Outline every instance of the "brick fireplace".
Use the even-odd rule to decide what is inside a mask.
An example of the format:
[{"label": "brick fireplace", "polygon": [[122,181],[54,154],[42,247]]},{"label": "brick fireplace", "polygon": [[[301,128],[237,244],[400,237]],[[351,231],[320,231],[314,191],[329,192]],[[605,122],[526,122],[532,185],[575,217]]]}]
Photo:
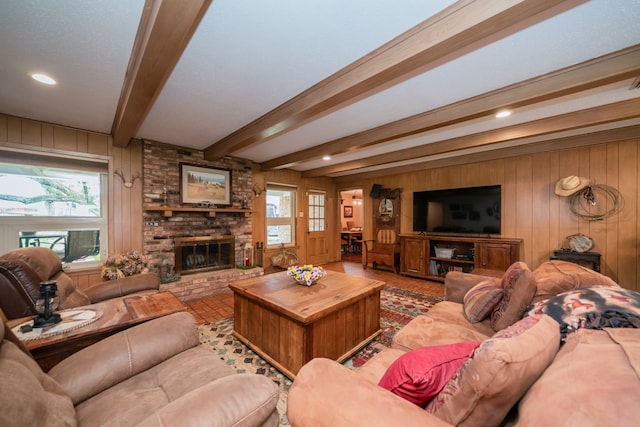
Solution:
[{"label": "brick fireplace", "polygon": [[[232,281],[263,274],[263,268],[241,269],[236,268],[236,259],[246,245],[253,245],[251,216],[237,213],[219,213],[213,216],[203,212],[185,210],[166,215],[162,211],[144,209],[144,253],[150,260],[150,268],[160,271],[163,264],[170,264],[181,277],[179,281],[161,284],[161,289],[171,291],[184,300],[210,295],[228,289],[228,284]],[[144,165],[143,196],[145,206],[160,204],[169,207],[190,207],[180,203],[180,164],[185,163],[229,170],[231,179],[231,202],[228,207],[238,209],[251,209],[252,191],[252,166],[250,161],[229,157],[225,157],[214,162],[204,160],[204,152],[151,141],[144,141]],[[184,249],[177,249],[184,244]]]}]

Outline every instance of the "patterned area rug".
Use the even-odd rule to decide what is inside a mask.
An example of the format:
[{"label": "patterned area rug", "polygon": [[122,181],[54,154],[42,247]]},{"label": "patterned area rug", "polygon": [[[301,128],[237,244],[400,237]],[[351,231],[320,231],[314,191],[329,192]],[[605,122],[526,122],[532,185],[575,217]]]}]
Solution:
[{"label": "patterned area rug", "polygon": [[[237,373],[253,373],[266,376],[274,381],[280,387],[280,398],[278,404],[278,409],[280,416],[280,426],[289,426],[286,416],[286,408],[287,396],[291,381],[232,335],[233,327],[233,319],[231,318],[200,326],[200,341],[206,345],[224,361],[235,369]],[[391,287],[386,285],[381,294],[381,323],[382,333],[375,339],[342,365],[352,369],[356,369],[361,366],[374,355],[390,345],[393,335],[413,318],[428,311],[440,298]]]}]

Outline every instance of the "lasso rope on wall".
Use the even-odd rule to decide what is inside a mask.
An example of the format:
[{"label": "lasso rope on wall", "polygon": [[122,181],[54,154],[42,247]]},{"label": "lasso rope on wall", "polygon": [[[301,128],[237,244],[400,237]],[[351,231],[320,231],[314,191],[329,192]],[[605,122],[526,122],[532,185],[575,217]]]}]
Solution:
[{"label": "lasso rope on wall", "polygon": [[587,187],[583,190],[575,193],[569,197],[570,207],[571,211],[576,215],[584,219],[591,221],[602,220],[618,212],[622,207],[623,203],[623,199],[619,191],[610,186],[601,184],[594,184]]}]

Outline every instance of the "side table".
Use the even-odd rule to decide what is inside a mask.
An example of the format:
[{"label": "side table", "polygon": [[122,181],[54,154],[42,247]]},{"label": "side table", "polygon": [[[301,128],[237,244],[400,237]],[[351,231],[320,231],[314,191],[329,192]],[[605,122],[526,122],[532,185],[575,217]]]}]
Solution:
[{"label": "side table", "polygon": [[[98,319],[83,326],[53,334],[46,334],[42,337],[34,339],[26,336],[22,339],[23,343],[43,370],[46,372],[62,360],[83,348],[125,329],[153,319],[188,309],[172,292],[164,291],[154,293],[135,295],[107,300],[102,302],[72,309],[74,312],[82,309],[94,311],[101,314]],[[7,326],[13,329],[31,320],[33,316],[7,321]],[[21,339],[21,334],[14,332],[17,337]]]},{"label": "side table", "polygon": [[601,254],[594,252],[579,252],[571,250],[560,249],[558,250],[554,250],[551,260],[562,260],[571,262],[588,267],[597,272],[600,272],[600,262]]}]

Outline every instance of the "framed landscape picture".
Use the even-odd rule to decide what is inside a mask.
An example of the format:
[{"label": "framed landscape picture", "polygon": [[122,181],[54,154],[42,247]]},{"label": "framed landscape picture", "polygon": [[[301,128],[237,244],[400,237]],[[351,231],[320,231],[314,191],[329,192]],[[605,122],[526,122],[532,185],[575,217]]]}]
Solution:
[{"label": "framed landscape picture", "polygon": [[230,205],[231,183],[231,170],[219,169],[189,164],[180,163],[180,200],[182,204],[225,205]]}]

